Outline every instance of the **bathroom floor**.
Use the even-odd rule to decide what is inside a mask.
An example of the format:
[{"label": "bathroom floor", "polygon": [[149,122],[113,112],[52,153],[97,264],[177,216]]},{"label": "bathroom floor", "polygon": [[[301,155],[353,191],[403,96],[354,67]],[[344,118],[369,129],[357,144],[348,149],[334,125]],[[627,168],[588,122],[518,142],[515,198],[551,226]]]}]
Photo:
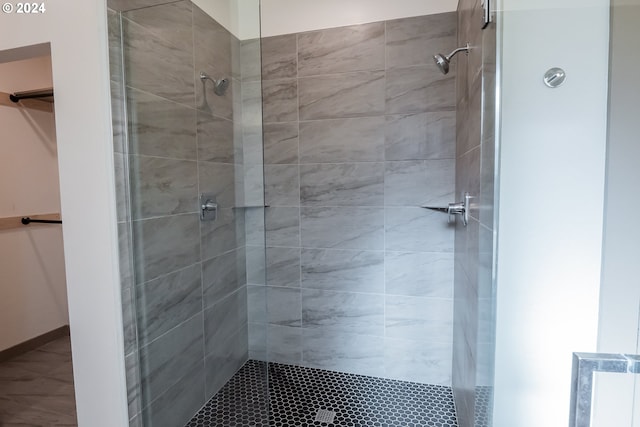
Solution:
[{"label": "bathroom floor", "polygon": [[71,347],[69,337],[63,337],[48,343],[34,350],[0,363],[0,426],[77,426],[75,401],[71,357]]},{"label": "bathroom floor", "polygon": [[268,403],[263,391],[267,389],[266,363],[250,360],[233,377],[193,418],[186,427],[232,426],[285,427],[335,426],[344,427],[416,427],[421,426],[458,427],[451,389],[447,387],[413,383],[274,363],[269,364],[269,380],[270,395]]}]

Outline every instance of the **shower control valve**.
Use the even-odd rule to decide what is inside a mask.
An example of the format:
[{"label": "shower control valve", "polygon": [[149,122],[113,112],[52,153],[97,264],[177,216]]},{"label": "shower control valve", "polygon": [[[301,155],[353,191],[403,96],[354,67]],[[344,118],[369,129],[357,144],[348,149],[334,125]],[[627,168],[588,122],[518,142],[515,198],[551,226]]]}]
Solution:
[{"label": "shower control valve", "polygon": [[468,224],[469,207],[471,196],[467,191],[464,195],[464,201],[461,202],[451,203],[448,206],[448,223],[456,222],[454,215],[460,215],[464,226]]},{"label": "shower control valve", "polygon": [[218,204],[216,203],[216,199],[215,195],[211,194],[201,194],[200,199],[201,221],[216,221],[217,217]]}]

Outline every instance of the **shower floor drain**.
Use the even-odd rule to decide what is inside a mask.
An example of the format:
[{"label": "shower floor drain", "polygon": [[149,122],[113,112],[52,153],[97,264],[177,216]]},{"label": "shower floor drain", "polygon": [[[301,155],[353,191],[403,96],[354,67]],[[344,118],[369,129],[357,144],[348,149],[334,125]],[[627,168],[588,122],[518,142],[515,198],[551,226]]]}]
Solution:
[{"label": "shower floor drain", "polygon": [[320,422],[329,423],[329,424],[333,423],[336,415],[336,412],[328,410],[323,409],[319,409],[316,415],[315,421]]}]

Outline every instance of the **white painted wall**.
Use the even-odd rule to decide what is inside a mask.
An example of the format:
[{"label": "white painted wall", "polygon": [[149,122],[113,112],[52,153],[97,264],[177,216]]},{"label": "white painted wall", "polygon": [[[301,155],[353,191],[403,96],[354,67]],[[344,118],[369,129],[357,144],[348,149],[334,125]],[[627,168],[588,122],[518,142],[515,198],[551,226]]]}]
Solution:
[{"label": "white painted wall", "polygon": [[193,0],[194,3],[210,16],[223,26],[240,40],[246,40],[260,37],[260,0]]},{"label": "white painted wall", "polygon": [[[640,199],[633,195],[635,188],[640,181],[640,169],[637,164],[640,157],[640,145],[637,138],[640,133],[640,84],[637,79],[640,74],[640,57],[637,53],[636,43],[640,38],[640,0],[613,0],[611,54],[612,66],[610,80],[609,129],[605,222],[603,252],[603,263],[598,348],[599,352],[639,354],[638,341],[638,322],[640,302],[640,265],[638,261],[638,245],[640,234],[635,213],[640,210]],[[623,426],[640,426],[640,403],[635,400],[635,424],[632,424],[634,401],[634,382],[637,378],[631,375],[609,375],[596,382],[593,427]]]},{"label": "white painted wall", "polygon": [[0,62],[3,50],[36,44],[51,42],[53,78],[56,95],[56,137],[57,141],[62,213],[65,222],[63,230],[68,297],[78,418],[80,427],[118,427],[127,425],[127,410],[117,249],[117,238],[108,63],[105,1],[66,0],[62,1],[45,1],[47,10],[43,15],[0,14]]},{"label": "white painted wall", "polygon": [[[8,348],[68,324],[68,315],[62,234],[61,226],[22,226],[17,223],[18,227],[0,232],[0,324],[9,326],[0,331],[0,351]],[[0,106],[0,128],[3,134],[0,149],[0,218],[60,212],[57,153],[54,114],[49,112]],[[52,87],[51,62],[49,55],[28,60],[0,63],[0,92],[10,93]]]},{"label": "white painted wall", "polygon": [[[572,352],[595,352],[597,342],[605,171],[607,100],[609,0],[504,0],[502,6],[503,40],[501,73],[502,109],[498,241],[496,359],[494,427],[563,427],[568,426]],[[554,66],[564,67],[569,78],[560,89],[547,89],[542,82],[543,72]]]},{"label": "white painted wall", "polygon": [[459,0],[262,0],[262,36],[264,37],[351,25],[417,16],[455,11]]}]

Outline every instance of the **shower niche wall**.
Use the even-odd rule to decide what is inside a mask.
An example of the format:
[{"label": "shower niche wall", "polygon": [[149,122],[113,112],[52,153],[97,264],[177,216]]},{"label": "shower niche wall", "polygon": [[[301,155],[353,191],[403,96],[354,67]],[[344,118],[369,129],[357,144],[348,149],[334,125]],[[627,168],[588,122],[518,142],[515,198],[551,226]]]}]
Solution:
[{"label": "shower niche wall", "polygon": [[[128,394],[131,425],[149,426],[260,425],[322,425],[314,420],[335,418],[335,425],[360,425],[365,420],[403,426],[410,422],[381,406],[394,400],[419,422],[457,426],[451,388],[454,333],[454,226],[447,224],[447,216],[422,207],[447,205],[455,199],[456,147],[456,61],[445,76],[434,66],[431,55],[457,46],[457,14],[452,12],[260,38],[257,3],[229,2],[235,12],[225,16],[205,1],[109,0],[110,56]],[[216,197],[217,220],[202,222],[199,198],[204,192]],[[223,94],[216,83],[226,78],[229,86]],[[255,22],[231,20],[236,15]]]}]

